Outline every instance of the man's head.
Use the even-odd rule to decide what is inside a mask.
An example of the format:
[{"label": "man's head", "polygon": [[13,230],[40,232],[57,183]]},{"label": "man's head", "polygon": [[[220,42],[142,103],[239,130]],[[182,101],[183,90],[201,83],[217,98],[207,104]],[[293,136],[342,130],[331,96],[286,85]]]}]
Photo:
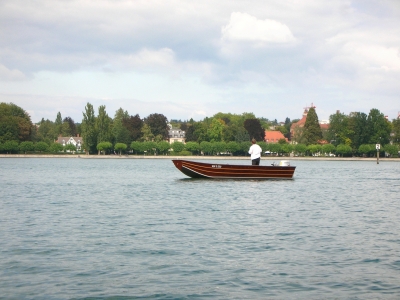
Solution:
[{"label": "man's head", "polygon": [[251,142],[253,143],[251,144],[256,144],[256,140],[253,138]]}]

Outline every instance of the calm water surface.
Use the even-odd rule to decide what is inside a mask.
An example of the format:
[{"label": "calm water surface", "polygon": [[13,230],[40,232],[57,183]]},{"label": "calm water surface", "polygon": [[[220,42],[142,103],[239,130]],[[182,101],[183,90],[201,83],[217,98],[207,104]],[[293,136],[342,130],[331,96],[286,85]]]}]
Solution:
[{"label": "calm water surface", "polygon": [[[207,298],[214,299],[358,299],[373,298],[400,299],[400,162],[384,162],[304,161],[291,161],[297,167],[294,180],[196,180],[187,178],[175,168],[170,160],[117,159],[113,160],[88,159],[2,158],[0,162],[0,299],[66,299],[99,298],[126,299],[134,298],[177,299]],[[233,164],[249,162],[226,161]]]}]

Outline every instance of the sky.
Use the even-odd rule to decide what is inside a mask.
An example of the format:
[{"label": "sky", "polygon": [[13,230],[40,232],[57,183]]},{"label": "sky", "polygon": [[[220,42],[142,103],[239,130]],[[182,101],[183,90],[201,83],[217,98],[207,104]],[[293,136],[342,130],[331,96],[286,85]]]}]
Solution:
[{"label": "sky", "polygon": [[131,115],[139,114],[143,118],[153,113],[163,114],[169,119],[200,120],[220,112],[238,114],[253,112],[256,116],[281,121],[301,118],[304,108],[313,104],[320,120],[326,120],[338,110],[346,114],[357,111],[367,113],[375,107],[391,119],[397,118],[400,107],[400,0],[286,0],[212,0],[169,0],[0,0],[0,102],[13,103],[27,110],[34,123],[44,119],[56,120],[57,112],[61,112],[63,118],[70,117],[79,123],[87,102],[97,108],[103,104],[111,118],[120,106]]}]

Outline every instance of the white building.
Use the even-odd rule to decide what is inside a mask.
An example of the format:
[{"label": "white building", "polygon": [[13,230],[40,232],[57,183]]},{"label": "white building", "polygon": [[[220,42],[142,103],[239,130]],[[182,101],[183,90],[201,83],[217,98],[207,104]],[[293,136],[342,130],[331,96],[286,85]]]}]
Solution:
[{"label": "white building", "polygon": [[175,142],[180,142],[185,143],[185,131],[182,130],[178,128],[173,128],[171,124],[168,124],[169,129],[168,134],[169,143],[171,144]]},{"label": "white building", "polygon": [[72,144],[76,147],[77,151],[81,151],[83,143],[82,137],[76,136],[78,137],[63,137],[59,136],[57,142],[60,144],[64,147],[65,146],[68,144]]}]

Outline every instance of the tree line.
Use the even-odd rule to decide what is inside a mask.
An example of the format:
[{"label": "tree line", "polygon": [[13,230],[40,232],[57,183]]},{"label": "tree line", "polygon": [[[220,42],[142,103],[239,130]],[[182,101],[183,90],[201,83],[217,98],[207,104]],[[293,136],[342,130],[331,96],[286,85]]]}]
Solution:
[{"label": "tree line", "polygon": [[398,145],[400,141],[400,119],[395,119],[391,122],[377,109],[371,109],[368,115],[361,112],[353,112],[347,115],[343,113],[338,112],[330,116],[330,125],[326,139],[336,145],[341,144],[350,146],[354,152],[362,145],[373,144],[379,144],[384,145],[393,144]]},{"label": "tree line", "polygon": [[[81,123],[75,123],[71,117],[62,118],[59,111],[54,121],[43,119],[36,124],[32,124],[29,114],[15,104],[0,103],[0,152],[14,153],[21,152],[47,152],[76,151],[72,145],[62,146],[55,142],[58,136],[83,136],[83,148],[87,153],[96,154],[122,153],[149,154],[165,154],[172,153],[213,155],[217,154],[246,155],[251,138],[255,138],[263,149],[277,155],[287,155],[291,153],[298,155],[337,155],[346,156],[355,155],[370,156],[375,154],[375,144],[379,143],[386,152],[395,155],[400,141],[400,119],[394,119],[390,123],[378,109],[371,109],[369,114],[358,112],[347,115],[338,112],[330,116],[330,126],[328,130],[321,130],[315,109],[310,107],[304,127],[298,127],[292,137],[290,131],[290,126],[298,121],[287,118],[283,124],[278,124],[277,120],[271,121],[265,118],[258,118],[252,113],[233,114],[221,112],[199,121],[189,120],[168,120],[166,116],[157,113],[141,118],[138,114],[132,115],[121,108],[116,111],[113,117],[109,116],[104,105],[99,106],[97,110],[89,103],[85,106]],[[186,144],[176,142],[171,145],[167,142],[168,138],[168,123],[186,132]],[[263,143],[265,130],[272,128],[281,132],[289,142],[284,139],[277,144]]]}]

